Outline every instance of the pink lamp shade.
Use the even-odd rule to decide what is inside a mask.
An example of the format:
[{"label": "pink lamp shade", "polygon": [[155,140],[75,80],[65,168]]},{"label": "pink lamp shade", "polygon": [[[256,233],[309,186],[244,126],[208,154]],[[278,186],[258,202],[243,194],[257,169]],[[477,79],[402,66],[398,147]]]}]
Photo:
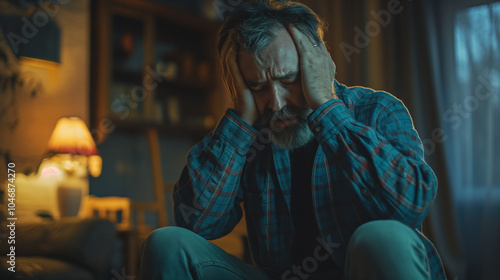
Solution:
[{"label": "pink lamp shade", "polygon": [[48,143],[48,147],[49,153],[60,154],[84,155],[86,156],[99,155],[99,154],[94,141],[84,121],[77,117],[64,117],[59,119]]}]

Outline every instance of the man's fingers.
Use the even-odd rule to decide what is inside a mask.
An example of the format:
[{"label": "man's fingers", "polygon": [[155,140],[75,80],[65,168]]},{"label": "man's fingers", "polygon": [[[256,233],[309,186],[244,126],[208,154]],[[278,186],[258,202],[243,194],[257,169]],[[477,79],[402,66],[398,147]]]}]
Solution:
[{"label": "man's fingers", "polygon": [[228,63],[229,71],[233,80],[233,82],[236,88],[241,89],[247,88],[246,87],[246,85],[244,81],[240,70],[237,61],[237,53],[233,46],[229,49],[228,56]]},{"label": "man's fingers", "polygon": [[312,48],[316,48],[319,50],[323,48],[322,43],[320,42],[315,42],[314,38],[312,38],[309,36],[300,31],[298,28],[293,25],[288,25],[287,27],[290,34],[296,46],[300,53],[308,50],[312,50]]},{"label": "man's fingers", "polygon": [[304,49],[304,45],[303,41],[304,39],[304,35],[293,25],[288,25],[287,28],[296,46],[296,47],[299,51],[299,55],[301,54]]}]

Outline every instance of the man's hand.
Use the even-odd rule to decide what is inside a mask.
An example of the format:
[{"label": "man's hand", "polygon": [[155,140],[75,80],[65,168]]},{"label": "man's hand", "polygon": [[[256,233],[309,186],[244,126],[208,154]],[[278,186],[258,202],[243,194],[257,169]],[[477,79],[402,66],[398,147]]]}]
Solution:
[{"label": "man's hand", "polygon": [[300,64],[302,87],[305,98],[309,106],[314,110],[330,100],[337,98],[334,91],[334,85],[335,65],[324,45],[322,42],[314,42],[314,39],[309,37],[292,25],[288,25],[288,30],[292,37],[298,51]]},{"label": "man's hand", "polygon": [[230,92],[234,108],[235,113],[250,125],[254,124],[258,117],[258,111],[252,93],[245,83],[237,62],[237,52],[234,46],[230,40],[227,40],[224,45],[221,54],[221,60],[223,71],[224,82],[226,87]]}]

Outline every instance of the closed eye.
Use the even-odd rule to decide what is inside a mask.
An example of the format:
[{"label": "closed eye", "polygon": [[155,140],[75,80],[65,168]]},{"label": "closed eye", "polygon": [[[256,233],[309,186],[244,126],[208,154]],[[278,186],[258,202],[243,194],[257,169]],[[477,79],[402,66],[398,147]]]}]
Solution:
[{"label": "closed eye", "polygon": [[289,85],[294,84],[298,82],[298,79],[295,79],[291,81],[283,81],[282,83],[286,85]]},{"label": "closed eye", "polygon": [[291,79],[287,79],[281,80],[281,83],[286,85],[290,85],[295,84],[300,80],[299,77],[299,75],[295,76],[295,77]]},{"label": "closed eye", "polygon": [[295,72],[288,74],[283,77],[280,78],[281,83],[286,84],[284,85],[289,85],[294,84],[298,82],[300,77],[300,72]]},{"label": "closed eye", "polygon": [[264,91],[266,87],[267,86],[263,85],[261,86],[256,88],[254,87],[250,87],[250,90],[255,93],[259,93]]}]

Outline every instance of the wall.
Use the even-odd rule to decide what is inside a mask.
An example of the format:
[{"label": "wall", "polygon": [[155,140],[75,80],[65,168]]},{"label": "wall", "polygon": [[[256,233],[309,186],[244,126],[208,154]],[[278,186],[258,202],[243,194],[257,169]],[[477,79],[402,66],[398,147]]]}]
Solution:
[{"label": "wall", "polygon": [[[41,182],[41,176],[25,176],[21,172],[35,171],[42,157],[46,151],[46,145],[58,119],[64,116],[79,116],[88,123],[89,111],[89,61],[90,27],[89,0],[73,0],[49,10],[50,14],[42,9],[37,11],[56,22],[60,29],[60,63],[24,58],[16,59],[6,40],[0,40],[3,50],[9,51],[7,60],[2,69],[3,78],[17,71],[23,78],[23,84],[12,87],[0,87],[0,104],[6,113],[0,121],[0,152],[10,154],[11,160],[17,165],[14,169],[17,175],[15,183],[16,189],[16,216],[25,221],[36,218],[35,213],[41,210],[58,218],[56,181]],[[4,0],[0,0],[0,10],[2,15],[27,16],[28,10],[21,9]],[[5,182],[7,174],[2,156],[0,163],[0,183]],[[9,30],[4,30],[4,37],[8,39]],[[45,26],[41,24],[36,27],[41,30]],[[33,36],[41,36],[42,31]],[[36,89],[36,96],[31,94]]]},{"label": "wall", "polygon": [[[16,163],[16,171],[20,172],[29,169],[34,170],[45,151],[49,137],[58,119],[63,116],[79,116],[88,123],[89,111],[89,64],[90,54],[89,50],[90,40],[89,33],[90,27],[89,0],[73,0],[59,6],[59,10],[52,19],[57,22],[61,30],[61,62],[52,68],[50,63],[41,62],[36,65],[29,63],[19,63],[19,70],[40,82],[43,88],[33,99],[28,91],[17,93],[15,107],[17,111],[18,124],[14,129],[10,129],[4,122],[0,122],[0,150],[9,152]],[[9,3],[5,0],[1,0],[2,14],[8,13]],[[11,117],[16,112],[12,111]],[[13,14],[16,9],[12,9]],[[4,176],[3,171],[0,176]]]}]

